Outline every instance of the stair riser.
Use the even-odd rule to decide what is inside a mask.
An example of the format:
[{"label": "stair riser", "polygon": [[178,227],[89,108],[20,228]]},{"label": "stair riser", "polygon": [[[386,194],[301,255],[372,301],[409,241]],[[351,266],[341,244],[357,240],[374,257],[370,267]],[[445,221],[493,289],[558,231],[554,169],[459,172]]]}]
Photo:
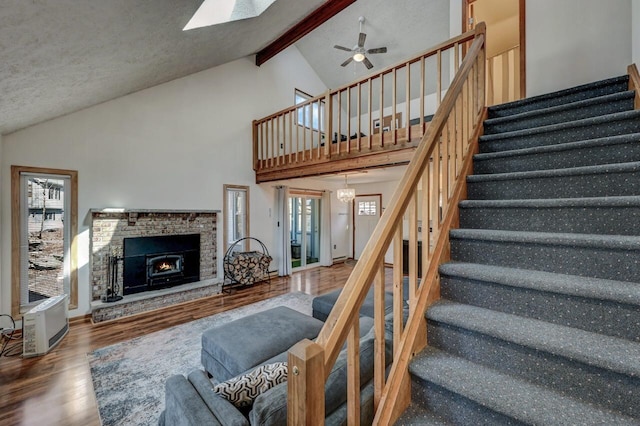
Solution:
[{"label": "stair riser", "polygon": [[472,181],[467,183],[468,199],[489,200],[532,199],[571,198],[640,195],[640,171],[626,171],[622,172],[600,173],[563,176],[551,176],[506,180]]},{"label": "stair riser", "polygon": [[520,426],[525,424],[502,414],[491,410],[465,397],[455,393],[435,384],[416,377],[412,375],[412,403],[416,403],[421,405],[445,420],[456,425],[471,425]]},{"label": "stair riser", "polygon": [[562,392],[582,401],[599,404],[606,400],[607,406],[632,416],[640,404],[640,395],[637,391],[640,386],[640,379],[592,366],[536,349],[519,345],[469,330],[428,320],[428,344],[447,352],[505,373],[518,376],[537,384]]},{"label": "stair riser", "polygon": [[484,130],[485,135],[533,128],[548,125],[594,117],[603,115],[632,110],[634,109],[634,101],[632,96],[630,99],[622,99],[614,101],[594,104],[579,108],[574,108],[548,114],[541,114],[535,117],[517,120],[515,119],[500,123],[485,123]]},{"label": "stair riser", "polygon": [[461,239],[451,236],[451,247],[452,259],[456,261],[534,270],[623,281],[640,282],[640,250],[617,250],[598,247],[580,247],[539,243],[535,244],[529,243],[508,242],[467,239]]},{"label": "stair riser", "polygon": [[552,131],[527,135],[522,135],[494,140],[484,140],[480,137],[479,148],[480,153],[497,152],[510,150],[553,145],[563,143],[573,142],[640,132],[640,120],[635,117],[611,122],[607,125],[597,124],[582,125],[577,127],[572,127],[562,128]]},{"label": "stair riser", "polygon": [[640,161],[640,142],[635,141],[631,143],[594,146],[555,152],[541,153],[535,153],[484,160],[474,160],[474,174],[506,173],[513,172],[557,169],[599,165]]},{"label": "stair riser", "polygon": [[541,207],[518,207],[492,208],[486,207],[460,208],[460,227],[467,229],[487,229],[513,231],[570,233],[624,235],[640,235],[640,206],[624,207],[555,207],[551,208]]},{"label": "stair riser", "polygon": [[628,81],[620,81],[595,89],[585,88],[584,90],[565,95],[537,101],[533,101],[521,106],[506,108],[489,108],[488,114],[489,118],[503,117],[530,111],[562,105],[569,103],[596,97],[603,96],[628,90]]},{"label": "stair riser", "polygon": [[441,296],[445,299],[515,315],[546,321],[556,324],[640,342],[640,308],[636,305],[628,305],[591,298],[581,297],[517,287],[507,286],[492,282],[442,275],[441,282]]}]

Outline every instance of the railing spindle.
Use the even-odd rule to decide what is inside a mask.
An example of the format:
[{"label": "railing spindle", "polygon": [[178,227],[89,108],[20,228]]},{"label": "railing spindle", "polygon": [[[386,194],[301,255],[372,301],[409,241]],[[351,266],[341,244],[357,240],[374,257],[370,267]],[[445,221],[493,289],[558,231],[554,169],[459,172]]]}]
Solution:
[{"label": "railing spindle", "polygon": [[360,424],[360,372],[359,321],[355,321],[352,325],[347,341],[347,404],[347,425],[353,425]]}]

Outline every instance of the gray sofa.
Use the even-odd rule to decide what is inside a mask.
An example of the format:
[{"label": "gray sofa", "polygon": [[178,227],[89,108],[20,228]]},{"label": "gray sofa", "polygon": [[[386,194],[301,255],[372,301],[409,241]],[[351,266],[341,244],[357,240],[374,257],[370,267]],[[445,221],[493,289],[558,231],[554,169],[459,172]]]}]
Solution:
[{"label": "gray sofa", "polygon": [[[165,409],[159,420],[160,426],[205,425],[285,425],[287,417],[287,382],[280,384],[259,395],[255,400],[252,406],[246,409],[239,409],[229,402],[213,392],[213,386],[205,371],[198,370],[190,373],[187,377],[176,375],[169,378],[165,386]],[[373,417],[373,383],[374,341],[373,319],[361,316],[360,323],[361,338],[360,345],[361,424],[371,424]],[[327,380],[325,390],[325,425],[346,425],[346,383],[347,365],[346,350],[343,348]],[[288,346],[265,361],[264,364],[287,360]],[[391,360],[391,354],[388,350],[385,358]]]}]

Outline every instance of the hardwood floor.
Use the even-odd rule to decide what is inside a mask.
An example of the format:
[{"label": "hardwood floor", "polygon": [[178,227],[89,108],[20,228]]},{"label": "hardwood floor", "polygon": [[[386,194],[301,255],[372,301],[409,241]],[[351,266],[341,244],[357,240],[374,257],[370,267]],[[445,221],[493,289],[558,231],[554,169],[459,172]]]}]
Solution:
[{"label": "hardwood floor", "polygon": [[89,367],[86,354],[96,349],[173,326],[290,292],[300,291],[313,295],[321,294],[343,286],[353,268],[348,264],[339,264],[329,268],[322,267],[296,273],[289,277],[273,279],[270,285],[258,285],[227,295],[219,295],[110,322],[93,325],[88,318],[72,319],[69,333],[55,349],[43,356],[26,359],[18,357],[0,357],[0,425],[99,425],[100,423]]}]

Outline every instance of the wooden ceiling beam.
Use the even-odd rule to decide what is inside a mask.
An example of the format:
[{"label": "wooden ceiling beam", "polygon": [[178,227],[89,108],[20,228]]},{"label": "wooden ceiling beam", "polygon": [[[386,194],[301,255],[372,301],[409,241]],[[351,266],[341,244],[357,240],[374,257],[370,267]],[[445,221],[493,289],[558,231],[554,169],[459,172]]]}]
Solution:
[{"label": "wooden ceiling beam", "polygon": [[278,38],[256,54],[256,65],[260,66],[273,57],[315,29],[356,1],[357,0],[327,0],[324,4],[312,12],[302,20]]}]

